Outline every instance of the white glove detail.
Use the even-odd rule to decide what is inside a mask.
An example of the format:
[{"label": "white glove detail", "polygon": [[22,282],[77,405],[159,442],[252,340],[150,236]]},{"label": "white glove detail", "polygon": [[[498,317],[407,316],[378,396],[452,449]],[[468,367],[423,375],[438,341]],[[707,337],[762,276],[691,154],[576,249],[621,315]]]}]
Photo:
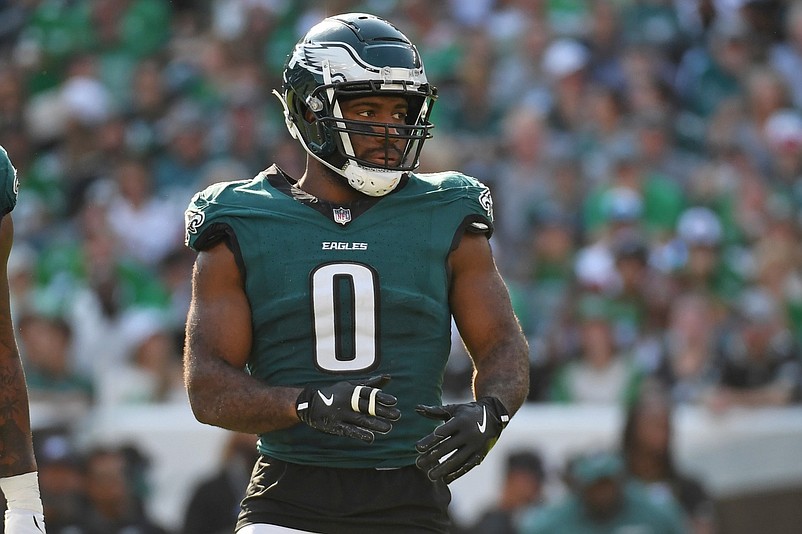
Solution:
[{"label": "white glove detail", "polygon": [[29,510],[19,509],[5,511],[5,530],[6,534],[45,534],[45,528],[44,517],[42,513],[34,512]]}]

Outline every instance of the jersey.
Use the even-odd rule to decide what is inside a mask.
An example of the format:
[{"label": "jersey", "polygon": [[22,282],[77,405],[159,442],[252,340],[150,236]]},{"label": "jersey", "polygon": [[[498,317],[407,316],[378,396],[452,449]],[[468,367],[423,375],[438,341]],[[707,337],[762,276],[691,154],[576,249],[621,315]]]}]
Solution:
[{"label": "jersey", "polygon": [[321,201],[297,189],[275,165],[251,180],[216,184],[195,195],[186,213],[187,246],[199,251],[225,238],[233,251],[245,280],[245,291],[251,307],[253,342],[246,371],[270,385],[322,386],[343,380],[359,380],[386,373],[393,378],[383,390],[397,397],[402,416],[388,435],[377,434],[372,445],[349,438],[325,435],[303,424],[260,435],[259,452],[288,462],[343,467],[399,467],[415,463],[415,442],[432,431],[437,423],[415,413],[416,404],[440,404],[444,369],[451,349],[448,257],[465,231],[492,234],[492,202],[488,188],[475,179],[455,173],[412,175],[392,194],[341,205]]},{"label": "jersey", "polygon": [[12,164],[6,150],[0,145],[0,218],[13,210],[16,204],[19,187],[19,181],[16,170]]}]

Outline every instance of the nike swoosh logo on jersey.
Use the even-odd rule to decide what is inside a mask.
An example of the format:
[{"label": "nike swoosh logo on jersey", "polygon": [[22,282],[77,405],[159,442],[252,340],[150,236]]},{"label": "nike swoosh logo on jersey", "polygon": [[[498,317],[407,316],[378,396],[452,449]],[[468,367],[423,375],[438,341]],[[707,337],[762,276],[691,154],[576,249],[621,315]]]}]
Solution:
[{"label": "nike swoosh logo on jersey", "polygon": [[327,406],[331,406],[333,403],[334,397],[332,393],[329,397],[327,397],[320,391],[317,392],[320,397]]},{"label": "nike swoosh logo on jersey", "polygon": [[478,428],[481,433],[485,433],[487,427],[486,414],[486,407],[483,407],[483,418],[480,424],[478,421],[477,424]]}]

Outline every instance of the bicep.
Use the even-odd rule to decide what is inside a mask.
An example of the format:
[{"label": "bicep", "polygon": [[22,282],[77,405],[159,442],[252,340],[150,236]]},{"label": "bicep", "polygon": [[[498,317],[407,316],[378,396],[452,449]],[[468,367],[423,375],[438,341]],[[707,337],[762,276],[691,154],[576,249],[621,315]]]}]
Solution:
[{"label": "bicep", "polygon": [[192,284],[192,296],[187,320],[186,343],[188,371],[192,371],[192,364],[211,358],[221,359],[233,367],[240,369],[245,366],[251,349],[251,312],[249,303],[244,290],[244,282],[235,261],[233,254],[225,244],[221,243],[198,254],[193,271]]},{"label": "bicep", "polygon": [[495,265],[488,241],[483,235],[465,234],[456,250],[452,252],[449,260],[452,276],[450,292],[450,302],[453,315],[461,336],[474,363],[473,391],[476,397],[493,396],[499,399],[511,414],[516,412],[525,399],[529,382],[528,345],[513,311],[506,286]]},{"label": "bicep", "polygon": [[511,339],[519,340],[521,336],[520,328],[511,306],[508,290],[496,267],[487,238],[483,235],[466,233],[462,238],[458,247],[450,254],[449,261],[451,272],[450,304],[456,325],[469,353],[477,365],[482,357],[493,352],[493,347]]},{"label": "bicep", "polygon": [[11,316],[9,286],[7,264],[13,240],[13,225],[10,214],[0,217],[0,349],[4,352],[9,351],[16,354],[16,346],[14,340],[14,333],[11,321]]}]

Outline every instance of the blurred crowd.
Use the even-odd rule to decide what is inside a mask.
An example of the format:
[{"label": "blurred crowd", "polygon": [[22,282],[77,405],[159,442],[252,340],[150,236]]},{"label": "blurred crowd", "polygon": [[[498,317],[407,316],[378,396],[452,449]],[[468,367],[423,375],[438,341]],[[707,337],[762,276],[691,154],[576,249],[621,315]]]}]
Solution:
[{"label": "blurred crowd", "polygon": [[[193,255],[183,244],[183,212],[194,192],[215,181],[249,178],[275,161],[290,175],[301,176],[305,155],[285,131],[280,105],[270,92],[279,87],[284,58],[301,34],[324,16],[347,11],[369,11],[393,21],[416,43],[440,96],[433,113],[434,137],[424,149],[421,172],[456,169],[484,181],[494,192],[496,227],[491,243],[531,347],[532,385],[529,402],[611,403],[630,408],[645,388],[659,388],[672,405],[694,405],[721,412],[735,406],[788,405],[802,399],[799,345],[802,340],[802,61],[802,2],[791,0],[362,0],[299,1],[283,0],[0,0],[0,140],[18,169],[22,187],[14,217],[16,236],[9,267],[13,311],[32,402],[51,409],[49,423],[71,429],[97,406],[186,402],[181,377],[181,350]],[[470,368],[457,337],[444,388],[447,397],[465,398]],[[126,470],[141,465],[130,451],[95,451],[108,466],[125,459]]]}]

